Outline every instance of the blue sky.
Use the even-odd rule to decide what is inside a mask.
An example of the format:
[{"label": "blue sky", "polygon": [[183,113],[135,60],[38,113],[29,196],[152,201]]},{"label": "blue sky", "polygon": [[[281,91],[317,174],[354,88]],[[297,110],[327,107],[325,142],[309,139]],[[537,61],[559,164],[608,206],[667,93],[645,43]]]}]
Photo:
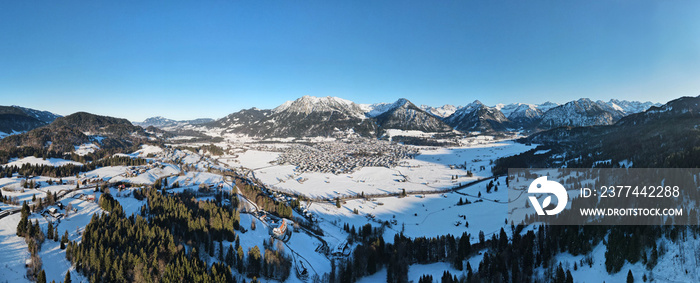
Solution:
[{"label": "blue sky", "polygon": [[466,104],[476,99],[488,104],[517,102],[540,103],[548,100],[561,103],[582,97],[607,100],[611,98],[664,102],[681,96],[700,95],[700,1],[355,1],[1,1],[0,6],[0,100],[2,105],[20,105],[66,115],[80,110],[138,121],[158,115],[176,119],[203,117],[218,118],[249,107],[271,108],[304,95],[342,97],[359,103],[392,102],[403,96],[419,105]]}]

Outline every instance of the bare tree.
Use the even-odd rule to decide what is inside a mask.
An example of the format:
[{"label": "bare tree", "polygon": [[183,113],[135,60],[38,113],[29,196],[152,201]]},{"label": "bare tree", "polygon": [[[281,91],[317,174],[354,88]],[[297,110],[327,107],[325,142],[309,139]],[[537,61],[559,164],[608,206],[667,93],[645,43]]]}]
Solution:
[{"label": "bare tree", "polygon": [[66,206],[65,211],[66,218],[67,217],[69,217],[71,212],[72,212],[73,208],[72,203],[70,203]]}]

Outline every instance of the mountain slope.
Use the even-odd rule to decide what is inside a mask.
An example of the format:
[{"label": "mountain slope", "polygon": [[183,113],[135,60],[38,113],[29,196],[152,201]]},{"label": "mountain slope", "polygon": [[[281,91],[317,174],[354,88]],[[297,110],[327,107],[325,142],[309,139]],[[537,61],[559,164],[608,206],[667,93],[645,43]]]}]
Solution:
[{"label": "mountain slope", "polygon": [[248,109],[244,109],[234,113],[230,114],[225,117],[210,123],[205,124],[208,126],[223,128],[227,129],[234,132],[242,132],[249,128],[254,126],[254,125],[267,117],[272,114],[272,110],[263,110],[255,108]]},{"label": "mountain slope", "polygon": [[440,118],[445,118],[451,115],[459,109],[462,107],[458,106],[456,106],[447,104],[439,107],[433,107],[425,105],[421,105],[420,108],[426,112]]},{"label": "mountain slope", "polygon": [[7,135],[24,132],[43,126],[54,121],[56,118],[60,116],[47,111],[43,111],[27,108],[16,106],[0,106],[0,138]]},{"label": "mountain slope", "polygon": [[486,106],[477,100],[460,109],[445,119],[446,123],[455,129],[461,131],[478,131],[489,132],[506,130],[509,123],[508,119],[504,116],[502,112],[495,108]]},{"label": "mountain slope", "polygon": [[48,124],[52,122],[57,118],[62,116],[55,114],[48,111],[43,111],[24,107],[18,106],[12,106],[12,107],[20,110],[25,113],[25,114],[38,120]]},{"label": "mountain slope", "polygon": [[74,146],[92,142],[97,140],[103,149],[116,148],[124,148],[144,142],[151,138],[155,138],[146,132],[140,127],[132,125],[129,120],[105,116],[96,115],[84,112],[79,112],[64,117],[60,117],[50,124],[21,134],[10,136],[0,141],[0,149],[12,151],[20,147],[53,151],[59,153],[70,152],[74,150]]},{"label": "mountain slope", "polygon": [[541,120],[544,113],[534,105],[528,104],[520,104],[517,108],[513,109],[507,117],[507,119],[511,122],[513,127],[518,128],[523,128],[525,129],[530,128],[538,124]]},{"label": "mountain slope", "polygon": [[560,155],[569,156],[563,161],[568,163],[569,167],[589,167],[597,161],[610,159],[613,165],[625,160],[637,167],[700,167],[700,96],[698,97],[684,97],[670,101],[666,104],[659,107],[654,106],[643,112],[626,116],[613,125],[586,127],[561,127],[533,135],[528,138],[529,142],[543,144],[554,147],[561,147]]},{"label": "mountain slope", "polygon": [[165,118],[161,116],[157,116],[155,117],[151,117],[146,119],[142,122],[133,122],[133,124],[146,128],[150,126],[153,126],[157,128],[161,128],[181,126],[188,125],[197,125],[209,123],[214,121],[214,119],[208,118],[200,118],[192,120],[176,120]]},{"label": "mountain slope", "polygon": [[610,106],[592,101],[586,98],[582,98],[550,109],[544,113],[538,126],[543,129],[549,129],[564,126],[572,126],[574,127],[600,125],[608,125],[612,124],[624,116],[623,112]]},{"label": "mountain slope", "polygon": [[414,130],[426,132],[447,132],[452,131],[452,128],[443,121],[419,108],[409,101],[403,98],[398,100],[385,112],[375,117],[378,126],[383,130],[391,129],[408,130]]},{"label": "mountain slope", "polygon": [[643,112],[653,106],[659,107],[662,105],[658,103],[654,103],[647,101],[648,102],[632,101],[612,99],[605,103],[613,107],[619,108],[625,115],[628,115]]},{"label": "mountain slope", "polygon": [[372,121],[366,118],[364,110],[358,105],[350,101],[334,97],[318,97],[304,96],[294,101],[289,101],[272,110],[247,109],[230,115],[208,125],[225,128],[227,132],[241,133],[264,138],[277,137],[296,137],[329,136],[339,132],[354,132],[364,135],[373,135],[376,131],[376,127]]}]

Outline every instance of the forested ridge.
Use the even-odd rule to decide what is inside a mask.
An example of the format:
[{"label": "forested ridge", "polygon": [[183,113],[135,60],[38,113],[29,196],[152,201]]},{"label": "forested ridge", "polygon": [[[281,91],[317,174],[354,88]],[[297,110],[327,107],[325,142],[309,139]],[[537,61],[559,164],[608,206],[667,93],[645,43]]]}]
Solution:
[{"label": "forested ridge", "polygon": [[[120,204],[108,193],[101,194],[98,204],[108,213],[94,216],[86,227],[80,243],[68,243],[66,257],[76,266],[77,270],[89,278],[90,282],[236,282],[264,277],[285,280],[291,272],[291,259],[285,255],[281,245],[274,245],[275,238],[264,241],[264,256],[259,246],[241,247],[236,231],[239,227],[239,217],[235,200],[224,204],[223,199],[235,199],[228,193],[217,201],[197,201],[191,193],[164,195],[154,188],[134,190],[134,198],[147,198],[147,205],[142,207],[140,214],[126,217]],[[228,247],[224,246],[224,241],[233,242]],[[206,261],[214,262],[208,269]]]}]

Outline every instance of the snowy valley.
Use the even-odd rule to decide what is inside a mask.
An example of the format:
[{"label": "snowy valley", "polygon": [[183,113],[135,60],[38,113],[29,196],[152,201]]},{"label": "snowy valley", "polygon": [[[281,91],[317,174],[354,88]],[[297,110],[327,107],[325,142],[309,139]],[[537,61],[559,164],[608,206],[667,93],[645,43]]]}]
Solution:
[{"label": "snowy valley", "polygon": [[[558,166],[581,164],[587,159],[552,139],[565,130],[590,131],[605,137],[595,125],[625,130],[631,119],[655,119],[658,109],[677,109],[679,116],[697,112],[695,98],[684,98],[645,112],[639,104],[612,100],[608,103],[584,99],[557,106],[551,103],[486,106],[477,101],[464,107],[418,107],[403,99],[391,104],[360,105],[343,99],[304,97],[270,110],[248,109],[218,120],[176,121],[164,119],[149,120],[147,129],[113,118],[84,113],[58,118],[62,131],[45,132],[52,124],[1,141],[5,152],[0,170],[0,240],[1,282],[33,282],[42,276],[48,281],[62,282],[68,275],[73,282],[191,279],[198,273],[212,281],[325,282],[348,279],[355,282],[418,281],[425,276],[469,282],[488,281],[550,281],[571,278],[576,282],[623,281],[629,273],[657,281],[697,281],[700,247],[693,227],[662,228],[649,249],[641,249],[644,260],[625,259],[611,271],[606,261],[609,231],[604,228],[555,228],[537,225],[514,225],[508,222],[508,184],[501,170],[511,164]],[[587,247],[576,249],[568,246],[555,249],[550,245],[561,245],[553,235],[573,235],[592,235]],[[624,160],[597,149],[594,164],[645,164],[631,156]],[[155,252],[153,256],[129,251],[112,236],[122,232],[135,241],[130,246]],[[41,144],[32,139],[41,132],[52,141]],[[178,269],[192,270],[190,275],[177,274]],[[16,139],[28,145],[20,151]],[[124,267],[111,266],[111,257]],[[522,271],[505,270],[505,264]],[[143,241],[134,235],[153,237]]]}]

